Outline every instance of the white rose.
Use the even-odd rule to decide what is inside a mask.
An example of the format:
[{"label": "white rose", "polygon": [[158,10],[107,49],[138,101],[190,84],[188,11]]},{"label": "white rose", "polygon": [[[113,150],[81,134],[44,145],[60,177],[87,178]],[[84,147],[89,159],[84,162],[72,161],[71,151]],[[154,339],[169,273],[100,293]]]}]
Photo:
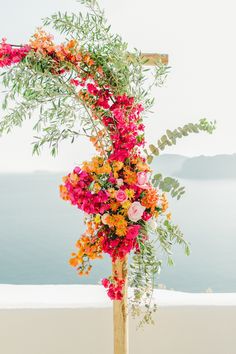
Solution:
[{"label": "white rose", "polygon": [[139,203],[141,202],[136,201],[134,202],[133,202],[128,210],[128,216],[131,221],[136,222],[141,219],[142,216],[145,209],[146,208]]}]

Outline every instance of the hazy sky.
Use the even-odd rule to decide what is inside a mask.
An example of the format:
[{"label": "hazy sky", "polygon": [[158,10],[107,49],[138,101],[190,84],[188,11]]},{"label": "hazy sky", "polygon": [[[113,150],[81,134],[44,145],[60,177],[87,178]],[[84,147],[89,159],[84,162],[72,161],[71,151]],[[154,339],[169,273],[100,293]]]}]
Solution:
[{"label": "hazy sky", "polygon": [[[190,156],[202,154],[211,155],[222,153],[236,153],[235,135],[236,125],[236,106],[235,102],[236,70],[236,47],[235,40],[236,26],[234,1],[188,0],[169,1],[149,0],[142,1],[136,0],[101,0],[100,5],[105,8],[107,16],[112,26],[113,31],[118,32],[129,42],[130,48],[136,47],[145,52],[169,53],[171,69],[166,86],[153,92],[157,99],[155,111],[146,122],[148,140],[153,143],[167,128],[171,129],[190,121],[196,121],[200,118],[205,117],[217,121],[219,127],[213,136],[203,134],[185,138],[176,146],[165,151],[172,153],[179,153]],[[26,171],[47,169],[52,170],[70,170],[73,166],[91,155],[89,144],[85,141],[71,145],[67,143],[63,144],[59,152],[59,156],[54,160],[46,150],[40,157],[31,157],[31,145],[32,138],[31,125],[27,122],[22,129],[17,129],[9,135],[0,139],[0,171]],[[0,35],[7,38],[10,43],[25,43],[33,32],[40,24],[42,18],[59,10],[77,12],[82,6],[73,0],[43,0],[39,1],[31,0],[12,0],[4,3],[0,13]]]}]

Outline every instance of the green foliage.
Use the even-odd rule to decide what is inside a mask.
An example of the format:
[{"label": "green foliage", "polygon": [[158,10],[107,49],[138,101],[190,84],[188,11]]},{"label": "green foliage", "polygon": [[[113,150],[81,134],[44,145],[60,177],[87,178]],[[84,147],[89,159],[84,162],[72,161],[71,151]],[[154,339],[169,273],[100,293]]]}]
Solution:
[{"label": "green foliage", "polygon": [[85,15],[67,14],[68,13],[63,14],[59,12],[44,20],[44,26],[50,26],[58,32],[67,36],[67,37],[74,38],[79,41],[80,49],[84,52],[89,52],[91,56],[96,62],[97,65],[102,67],[105,74],[105,79],[103,78],[103,82],[99,81],[99,85],[109,85],[112,89],[117,94],[126,92],[129,84],[129,62],[127,56],[127,43],[123,42],[119,35],[110,33],[110,28],[101,12],[96,9],[92,12]]},{"label": "green foliage", "polygon": [[[153,317],[153,313],[157,311],[157,307],[153,300],[153,290],[156,284],[156,276],[160,273],[163,262],[161,258],[165,257],[169,266],[175,265],[172,256],[174,244],[183,245],[186,256],[190,254],[189,243],[184,238],[183,234],[178,226],[165,219],[165,220],[161,222],[154,228],[150,226],[143,227],[138,238],[138,242],[140,251],[133,253],[132,262],[130,265],[129,278],[129,284],[133,290],[133,295],[130,301],[132,317],[141,316],[138,325],[139,328],[145,324],[154,324]],[[148,235],[148,239],[143,240],[143,235]],[[142,307],[139,306],[141,301]]]},{"label": "green foliage", "polygon": [[170,221],[166,220],[164,222],[159,224],[158,226],[155,230],[156,235],[158,236],[157,240],[163,253],[167,255],[167,259],[169,264],[173,264],[172,255],[173,244],[177,244],[182,245],[184,248],[186,256],[187,255],[191,254],[190,253],[189,243],[185,240],[183,234],[177,225],[172,224]]},{"label": "green foliage", "polygon": [[152,179],[152,183],[155,188],[158,188],[164,192],[169,192],[174,199],[175,197],[179,200],[181,197],[185,192],[185,187],[179,185],[181,184],[175,179],[171,177],[162,177],[162,174],[158,173],[160,174],[155,174]]},{"label": "green foliage", "polygon": [[[86,5],[91,12],[86,14],[85,16],[80,13],[77,15],[73,13],[69,15],[68,13],[63,14],[59,12],[44,20],[44,25],[51,27],[60,33],[78,40],[81,48],[84,52],[88,51],[97,64],[103,68],[105,78],[99,80],[99,86],[109,85],[115,94],[121,94],[125,93],[136,98],[137,103],[142,101],[146,110],[150,109],[155,100],[150,95],[152,87],[163,84],[168,73],[169,67],[159,62],[152,68],[148,68],[144,66],[146,60],[142,58],[141,53],[136,48],[132,54],[132,61],[130,54],[127,50],[128,45],[122,39],[118,34],[111,33],[110,28],[104,15],[104,13],[99,7],[96,1],[87,1],[80,0],[79,2]],[[146,87],[147,76],[149,77],[150,85]],[[149,73],[151,71],[151,79]]]},{"label": "green foliage", "polygon": [[63,75],[54,75],[49,71],[50,66],[49,59],[37,53],[30,53],[22,62],[8,70],[2,76],[3,80],[3,84],[8,90],[2,105],[3,110],[8,109],[9,113],[0,120],[0,135],[4,133],[9,133],[14,126],[21,126],[24,120],[32,118],[32,113],[36,112],[37,119],[34,123],[33,129],[37,131],[33,145],[33,153],[39,154],[43,145],[47,144],[50,148],[53,157],[57,152],[60,141],[68,139],[72,142],[80,136],[85,135],[89,137],[98,129],[99,121],[94,121],[83,101],[80,100],[74,88],[69,82],[71,76],[71,72]]},{"label": "green foliage", "polygon": [[[129,284],[133,290],[133,295],[130,299],[131,314],[135,317],[137,316],[141,316],[138,326],[140,327],[146,324],[154,324],[153,317],[153,312],[155,312],[157,308],[155,304],[153,304],[152,299],[153,292],[155,280],[156,275],[160,272],[161,265],[161,261],[157,259],[156,255],[155,242],[150,240],[143,241],[142,237],[138,237],[138,241],[140,252],[135,252],[132,258],[132,263],[130,264],[129,279]],[[148,231],[143,229],[143,232],[145,235]],[[140,302],[142,301],[143,308],[140,307]]]},{"label": "green foliage", "polygon": [[214,131],[216,126],[216,122],[209,122],[207,119],[203,118],[205,119],[200,119],[198,123],[190,123],[186,124],[182,127],[178,127],[178,128],[172,131],[167,129],[166,134],[165,134],[157,141],[157,145],[153,144],[149,145],[149,151],[145,150],[149,163],[151,163],[153,159],[154,156],[158,156],[162,150],[163,151],[167,146],[171,146],[176,144],[177,140],[189,135],[189,134],[194,133],[199,133],[200,131],[204,131],[210,134]]},{"label": "green foliage", "polygon": [[[91,120],[91,114],[79,99],[69,80],[77,76],[77,70],[68,62],[62,63],[60,69],[69,69],[66,74],[55,75],[51,73],[51,69],[55,70],[52,58],[30,51],[23,61],[6,71],[1,75],[6,94],[2,104],[3,111],[9,107],[9,112],[0,119],[0,134],[8,133],[16,126],[21,126],[25,120],[33,117],[32,112],[39,118],[34,123],[34,128],[37,132],[33,145],[33,152],[39,154],[43,145],[48,144],[53,155],[57,154],[59,143],[63,140],[68,139],[72,142],[81,135],[90,136],[101,128],[98,121]],[[142,101],[147,112],[153,104],[154,100],[150,95],[152,86],[162,84],[169,68],[159,62],[153,69],[147,69],[144,65],[145,61],[136,49],[131,60],[127,49],[127,45],[118,34],[112,34],[103,12],[99,7],[97,1],[89,0],[83,0],[79,2],[88,7],[90,13],[84,14],[63,14],[59,12],[44,20],[44,26],[50,26],[58,32],[65,35],[69,39],[76,38],[79,42],[80,50],[85,53],[89,52],[96,65],[101,66],[105,75],[101,78],[98,78],[100,87],[109,85],[115,94],[125,93],[134,97],[137,102]],[[146,88],[146,82],[150,70],[152,78],[150,85]],[[82,70],[87,69],[82,66]]]}]

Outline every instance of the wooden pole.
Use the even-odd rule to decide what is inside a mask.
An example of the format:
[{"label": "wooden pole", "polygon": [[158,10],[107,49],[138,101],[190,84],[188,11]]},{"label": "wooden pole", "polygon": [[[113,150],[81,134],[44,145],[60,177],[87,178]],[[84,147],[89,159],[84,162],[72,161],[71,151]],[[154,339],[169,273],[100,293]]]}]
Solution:
[{"label": "wooden pole", "polygon": [[113,315],[114,337],[114,354],[128,354],[129,350],[128,349],[128,311],[127,300],[128,280],[127,276],[128,268],[128,255],[122,260],[117,260],[113,265],[113,276],[117,276],[120,279],[124,279],[125,281],[123,289],[123,296],[122,300],[113,300]]},{"label": "wooden pole", "polygon": [[[122,260],[118,260],[112,265],[113,275],[125,280],[123,291],[123,296],[122,300],[113,300],[113,310],[114,342],[114,354],[129,354],[128,341],[128,300],[127,296],[128,286],[128,255]],[[150,66],[155,65],[158,61],[164,64],[168,65],[168,55],[166,54],[146,53],[142,53],[142,57],[147,60],[145,65]],[[132,53],[129,53],[130,60],[132,60]]]}]

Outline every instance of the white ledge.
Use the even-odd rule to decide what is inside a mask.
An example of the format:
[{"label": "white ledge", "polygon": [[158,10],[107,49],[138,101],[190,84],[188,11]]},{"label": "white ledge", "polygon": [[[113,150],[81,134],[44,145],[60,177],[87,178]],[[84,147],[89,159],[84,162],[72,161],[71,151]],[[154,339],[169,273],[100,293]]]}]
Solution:
[{"label": "white ledge", "polygon": [[[98,308],[111,307],[112,303],[108,297],[107,297],[105,289],[99,285],[0,285],[0,309],[26,309],[75,308]],[[188,293],[165,290],[154,290],[154,301],[160,307],[187,306],[236,306],[236,293]]]}]

